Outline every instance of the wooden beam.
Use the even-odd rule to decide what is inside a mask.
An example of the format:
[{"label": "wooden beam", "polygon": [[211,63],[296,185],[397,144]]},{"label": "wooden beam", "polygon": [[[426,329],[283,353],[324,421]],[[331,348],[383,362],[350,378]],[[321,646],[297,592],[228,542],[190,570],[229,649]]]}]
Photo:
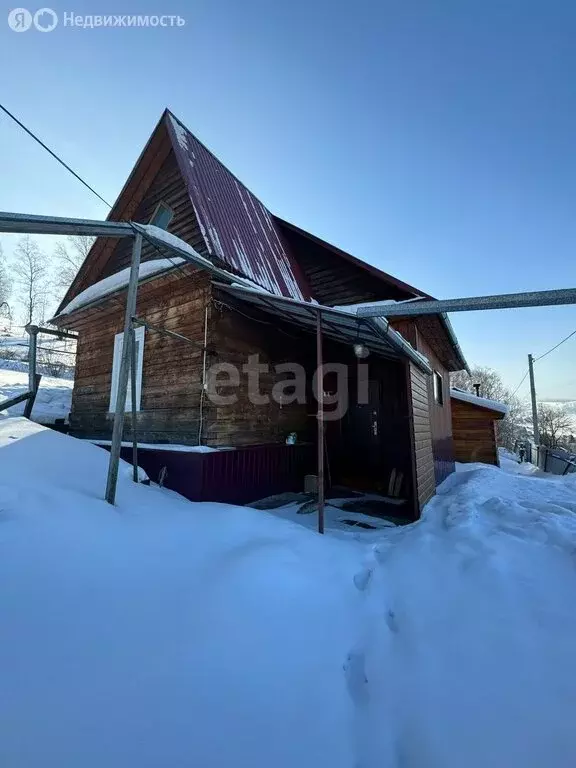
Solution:
[{"label": "wooden beam", "polygon": [[34,377],[34,385],[32,390],[28,394],[27,402],[23,413],[24,417],[30,419],[41,379],[41,375],[36,373]]},{"label": "wooden beam", "polygon": [[34,393],[30,391],[27,391],[8,400],[3,401],[0,405],[1,410],[7,409],[24,401],[29,399]]}]

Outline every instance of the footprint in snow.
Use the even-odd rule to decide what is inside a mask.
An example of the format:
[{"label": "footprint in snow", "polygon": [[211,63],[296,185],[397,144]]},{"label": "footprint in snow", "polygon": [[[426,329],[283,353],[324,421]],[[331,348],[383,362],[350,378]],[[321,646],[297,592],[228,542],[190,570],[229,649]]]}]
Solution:
[{"label": "footprint in snow", "polygon": [[353,702],[358,706],[366,706],[369,698],[368,693],[368,680],[365,669],[365,655],[363,651],[353,651],[348,654],[344,667],[348,691]]},{"label": "footprint in snow", "polygon": [[370,583],[373,573],[373,569],[369,567],[365,567],[353,576],[353,580],[356,587],[359,591],[364,591]]}]

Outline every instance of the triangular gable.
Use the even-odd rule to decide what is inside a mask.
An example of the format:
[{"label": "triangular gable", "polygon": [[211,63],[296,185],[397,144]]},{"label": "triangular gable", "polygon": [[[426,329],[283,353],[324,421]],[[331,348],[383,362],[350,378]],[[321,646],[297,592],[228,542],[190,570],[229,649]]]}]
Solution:
[{"label": "triangular gable", "polygon": [[[108,221],[127,221],[133,219],[136,211],[166,159],[172,150],[171,141],[165,125],[165,112],[160,119],[140,155],[106,219]],[[117,238],[98,237],[57,309],[56,314],[79,293],[102,278],[107,264],[119,242]]]},{"label": "triangular gable", "polygon": [[[106,220],[134,220],[139,206],[171,152],[173,151],[205,243],[207,253],[212,259],[231,271],[247,278],[273,293],[300,300],[312,297],[307,282],[268,210],[237,178],[166,109],[147,143]],[[107,266],[118,244],[118,239],[101,237],[97,239],[60,305],[58,311],[81,292],[111,270]],[[180,233],[169,227],[175,235]]]},{"label": "triangular gable", "polygon": [[188,188],[189,193],[209,254],[235,271],[275,294],[300,300],[310,299],[310,291],[301,270],[289,251],[269,211],[175,116],[168,112],[167,121],[178,163]]}]

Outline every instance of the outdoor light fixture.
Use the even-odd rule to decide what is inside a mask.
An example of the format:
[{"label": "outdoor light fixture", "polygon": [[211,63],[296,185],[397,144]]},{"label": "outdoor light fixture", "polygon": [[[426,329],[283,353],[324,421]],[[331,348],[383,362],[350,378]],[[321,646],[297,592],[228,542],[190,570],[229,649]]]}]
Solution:
[{"label": "outdoor light fixture", "polygon": [[370,353],[368,348],[363,344],[357,341],[353,346],[355,356],[359,359],[363,359],[369,356]]}]

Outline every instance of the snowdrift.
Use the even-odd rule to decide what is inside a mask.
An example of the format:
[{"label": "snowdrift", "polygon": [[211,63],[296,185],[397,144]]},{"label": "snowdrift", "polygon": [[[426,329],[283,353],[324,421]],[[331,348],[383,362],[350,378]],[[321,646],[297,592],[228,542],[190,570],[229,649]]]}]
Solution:
[{"label": "snowdrift", "polygon": [[426,508],[424,520],[409,527],[384,529],[376,543],[315,533],[262,511],[217,504],[193,504],[168,491],[133,484],[123,464],[115,509],[102,502],[108,454],[100,448],[48,431],[21,418],[0,420],[0,763],[11,768],[159,768],[184,766],[306,768],[510,768],[565,768],[576,762],[575,602],[576,487],[571,479],[527,477],[481,466],[451,476]]}]

